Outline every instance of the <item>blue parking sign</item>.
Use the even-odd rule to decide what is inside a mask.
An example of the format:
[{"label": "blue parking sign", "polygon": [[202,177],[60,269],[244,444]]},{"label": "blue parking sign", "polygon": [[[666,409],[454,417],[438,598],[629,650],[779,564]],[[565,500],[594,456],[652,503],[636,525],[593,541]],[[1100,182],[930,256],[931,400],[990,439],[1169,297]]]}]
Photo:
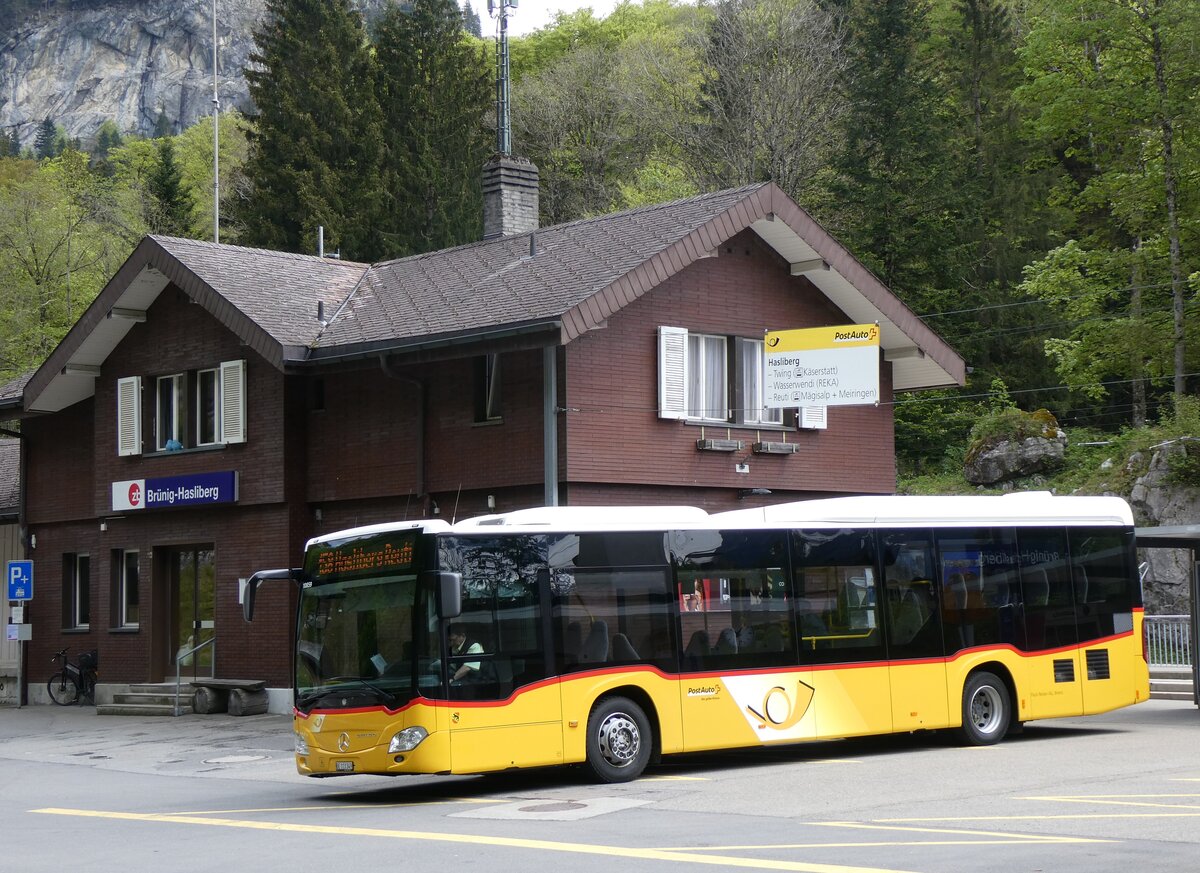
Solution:
[{"label": "blue parking sign", "polygon": [[24,601],[33,599],[33,566],[32,561],[9,561],[7,564],[8,600]]}]

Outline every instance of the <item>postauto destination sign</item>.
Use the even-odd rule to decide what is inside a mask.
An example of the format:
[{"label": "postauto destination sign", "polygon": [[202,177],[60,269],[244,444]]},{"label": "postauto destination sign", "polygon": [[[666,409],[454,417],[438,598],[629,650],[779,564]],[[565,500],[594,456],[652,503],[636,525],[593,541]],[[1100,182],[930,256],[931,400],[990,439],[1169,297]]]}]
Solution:
[{"label": "postauto destination sign", "polygon": [[222,471],[168,477],[140,479],[112,482],[112,511],[150,510],[232,503],[237,501],[237,471]]},{"label": "postauto destination sign", "polygon": [[764,340],[764,407],[773,408],[816,407],[877,404],[879,400],[879,368],[880,330],[878,324],[861,324],[766,332]]}]

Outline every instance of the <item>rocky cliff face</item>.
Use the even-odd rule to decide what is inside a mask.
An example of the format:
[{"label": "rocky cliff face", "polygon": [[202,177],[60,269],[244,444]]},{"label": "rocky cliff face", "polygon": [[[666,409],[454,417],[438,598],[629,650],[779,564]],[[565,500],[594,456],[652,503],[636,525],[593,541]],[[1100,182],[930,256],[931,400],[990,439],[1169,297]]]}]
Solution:
[{"label": "rocky cliff face", "polygon": [[[1139,525],[1162,526],[1192,525],[1200,522],[1200,488],[1182,487],[1169,482],[1169,458],[1186,450],[1182,443],[1164,445],[1153,453],[1146,473],[1137,479],[1128,498]],[[1144,586],[1148,614],[1188,614],[1191,552],[1183,550],[1149,549],[1142,554],[1149,565]],[[1130,464],[1140,465],[1142,458],[1130,458]]]},{"label": "rocky cliff face", "polygon": [[[176,132],[211,114],[213,81],[213,0],[140,0],[81,9],[41,12],[8,27],[7,35],[0,36],[0,127],[17,134],[23,146],[33,146],[39,124],[49,117],[69,134],[87,144],[103,121],[111,118],[121,131],[151,135],[161,111]],[[219,97],[222,110],[248,107],[249,99],[242,71],[253,48],[253,31],[265,16],[266,0],[215,0],[217,15]],[[356,5],[370,12],[383,5],[383,0],[365,0]]]}]

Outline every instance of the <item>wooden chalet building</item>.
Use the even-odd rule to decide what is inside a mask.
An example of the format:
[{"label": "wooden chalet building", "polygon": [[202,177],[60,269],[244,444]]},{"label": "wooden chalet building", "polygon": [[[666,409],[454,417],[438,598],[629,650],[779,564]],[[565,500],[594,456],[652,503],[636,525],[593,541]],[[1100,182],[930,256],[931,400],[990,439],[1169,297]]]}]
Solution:
[{"label": "wooden chalet building", "polygon": [[759,400],[763,330],[879,322],[882,394],[963,383],[963,360],[780,189],[769,182],[542,229],[512,221],[508,200],[484,242],[373,265],[164,237],[145,238],[54,352],[17,393],[0,398],[0,418],[22,418],[25,540],[35,564],[37,596],[30,604],[29,698],[37,700],[54,650],[99,649],[102,684],[174,679],[176,653],[214,635],[217,641],[188,664],[189,671],[265,679],[276,689],[290,684],[292,606],[286,585],[263,587],[253,626],[241,621],[238,583],[257,569],[295,564],[307,536],[375,521],[432,516],[450,519],[541,504],[690,504],[712,509],[834,495],[892,493],[895,479],[892,405],[834,407],[823,417],[764,411]]}]

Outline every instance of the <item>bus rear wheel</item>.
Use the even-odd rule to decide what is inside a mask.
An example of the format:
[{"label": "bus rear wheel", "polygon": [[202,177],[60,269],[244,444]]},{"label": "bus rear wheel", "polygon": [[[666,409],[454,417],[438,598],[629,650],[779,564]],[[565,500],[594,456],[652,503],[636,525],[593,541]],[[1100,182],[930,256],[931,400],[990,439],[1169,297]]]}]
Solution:
[{"label": "bus rear wheel", "polygon": [[1008,688],[1000,678],[990,672],[980,672],[970,675],[963,692],[961,736],[965,743],[978,746],[998,743],[1007,733],[1011,717],[1011,706]]},{"label": "bus rear wheel", "polygon": [[606,783],[626,782],[638,778],[648,764],[652,749],[652,740],[649,720],[640,706],[625,697],[612,697],[601,701],[592,712],[588,721],[587,750],[587,767],[598,781]]}]

